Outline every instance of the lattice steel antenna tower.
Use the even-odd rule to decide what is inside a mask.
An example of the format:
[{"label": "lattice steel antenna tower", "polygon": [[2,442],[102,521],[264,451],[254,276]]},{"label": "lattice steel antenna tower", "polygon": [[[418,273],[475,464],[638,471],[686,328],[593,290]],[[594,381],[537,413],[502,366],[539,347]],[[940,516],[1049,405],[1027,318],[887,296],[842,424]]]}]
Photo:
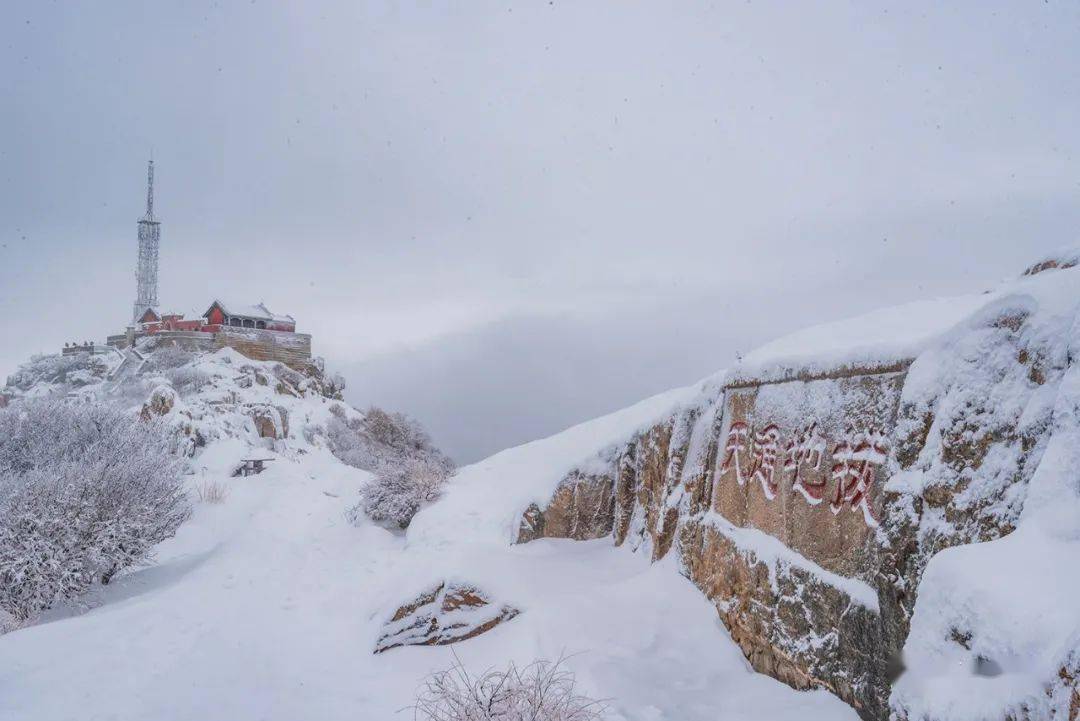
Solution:
[{"label": "lattice steel antenna tower", "polygon": [[138,223],[138,261],[136,273],[137,293],[133,311],[133,322],[137,322],[149,307],[157,311],[158,264],[160,233],[160,222],[154,219],[153,203],[154,165],[152,159],[148,163],[147,190],[147,207],[145,216]]}]

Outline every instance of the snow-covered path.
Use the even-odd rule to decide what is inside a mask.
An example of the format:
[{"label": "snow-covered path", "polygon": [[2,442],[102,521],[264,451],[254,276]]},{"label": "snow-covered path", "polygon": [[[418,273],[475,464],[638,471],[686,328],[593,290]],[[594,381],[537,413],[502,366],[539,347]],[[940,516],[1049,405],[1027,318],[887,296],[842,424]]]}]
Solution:
[{"label": "snow-covered path", "polygon": [[435,552],[374,526],[352,527],[342,517],[365,476],[316,452],[295,463],[282,459],[260,476],[229,480],[231,494],[222,506],[201,506],[176,538],[162,545],[156,565],[119,579],[93,599],[94,610],[59,618],[0,637],[0,719],[69,720],[234,719],[412,719],[407,707],[422,676],[452,660],[447,647],[406,647],[375,656],[371,652],[383,619],[421,587],[437,582],[440,567],[476,568],[482,577],[499,578],[497,593],[523,610],[522,615],[486,634],[454,647],[461,658],[473,669],[576,652],[570,663],[587,692],[613,699],[613,719],[692,721],[699,719],[856,719],[853,711],[825,693],[798,693],[766,677],[751,673],[706,600],[667,564],[650,566],[641,558],[608,542],[547,541],[507,548],[454,549],[454,562],[445,564]]}]

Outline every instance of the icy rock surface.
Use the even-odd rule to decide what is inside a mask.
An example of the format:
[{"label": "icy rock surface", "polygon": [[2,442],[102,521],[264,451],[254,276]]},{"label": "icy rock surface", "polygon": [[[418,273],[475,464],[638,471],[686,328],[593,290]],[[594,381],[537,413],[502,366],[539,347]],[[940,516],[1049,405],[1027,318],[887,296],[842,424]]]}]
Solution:
[{"label": "icy rock surface", "polygon": [[385,625],[383,634],[376,643],[375,654],[406,645],[447,645],[477,636],[518,615],[519,611],[508,604],[494,602],[481,590],[469,584],[452,582],[439,584],[398,609]]},{"label": "icy rock surface", "polygon": [[598,451],[553,479],[548,499],[520,496],[519,543],[547,537],[589,539],[607,537],[661,560],[674,548],[683,573],[706,594],[752,666],[797,688],[827,687],[869,719],[1074,718],[1080,711],[1077,687],[1080,627],[1076,565],[1080,556],[1080,487],[1077,477],[1080,418],[1075,379],[1080,272],[1071,252],[1039,262],[1017,279],[984,294],[904,306],[802,331],[747,355],[737,367],[707,380],[618,441],[598,444]]}]

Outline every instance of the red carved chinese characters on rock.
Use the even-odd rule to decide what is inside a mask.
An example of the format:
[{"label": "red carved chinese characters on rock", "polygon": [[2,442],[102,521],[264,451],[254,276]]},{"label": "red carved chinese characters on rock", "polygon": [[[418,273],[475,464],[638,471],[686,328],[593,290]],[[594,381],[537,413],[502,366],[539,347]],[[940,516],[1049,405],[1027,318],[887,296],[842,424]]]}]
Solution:
[{"label": "red carved chinese characters on rock", "polygon": [[[819,423],[811,422],[799,431],[784,445],[781,471],[790,482],[792,491],[800,493],[809,505],[820,505],[827,494],[827,486],[831,480],[836,487],[829,508],[836,515],[845,507],[861,512],[866,523],[872,527],[879,525],[879,519],[871,504],[870,496],[875,480],[876,468],[886,462],[887,452],[884,435],[877,428],[861,433],[849,428],[842,439],[833,446],[831,456],[833,463],[828,474],[819,473],[826,453],[827,444]],[[758,482],[767,500],[774,500],[781,489],[776,473],[781,450],[782,434],[777,424],[769,424],[755,432],[746,422],[736,421],[730,425],[725,444],[725,454],[720,473],[732,470],[738,485],[744,486],[749,478]]]},{"label": "red carved chinese characters on rock", "polygon": [[810,505],[819,505],[825,496],[827,482],[824,477],[819,480],[806,477],[804,471],[819,471],[826,448],[826,442],[819,429],[817,422],[811,422],[796,435],[786,446],[785,454],[784,471],[791,474],[791,485],[793,492],[799,492]]},{"label": "red carved chinese characters on rock", "polygon": [[725,449],[726,455],[720,470],[723,474],[734,467],[737,484],[741,486],[745,484],[746,479],[743,468],[749,466],[748,452],[749,438],[749,428],[747,424],[742,422],[733,422],[728,433]]},{"label": "red carved chinese characters on rock", "polygon": [[831,477],[836,483],[835,497],[830,504],[830,510],[835,514],[839,513],[846,504],[852,511],[861,510],[866,523],[875,528],[880,520],[870,504],[869,493],[873,486],[876,467],[885,462],[887,454],[883,434],[875,428],[861,435],[849,428],[847,438],[837,443],[832,454],[834,462],[831,472]]},{"label": "red carved chinese characters on rock", "polygon": [[773,500],[778,492],[778,485],[774,480],[775,468],[779,453],[780,430],[775,424],[770,424],[760,431],[754,434],[753,465],[752,477],[759,482],[767,500]]}]

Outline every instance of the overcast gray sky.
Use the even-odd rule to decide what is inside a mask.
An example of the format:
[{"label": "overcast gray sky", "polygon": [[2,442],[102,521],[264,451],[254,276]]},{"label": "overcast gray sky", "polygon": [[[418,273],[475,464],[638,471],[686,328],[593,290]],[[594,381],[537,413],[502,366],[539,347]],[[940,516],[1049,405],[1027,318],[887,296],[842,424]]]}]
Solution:
[{"label": "overcast gray sky", "polygon": [[1080,3],[659,2],[417,3],[267,3],[4,3],[0,23],[0,377],[29,355],[122,330],[134,296],[135,224],[143,209],[145,162],[152,149],[158,168],[157,213],[163,221],[159,295],[165,307],[202,311],[215,295],[266,302],[274,311],[292,313],[330,365],[345,370],[357,405],[376,402],[416,414],[461,461],[549,432],[722,368],[735,353],[808,322],[831,319],[910,299],[971,291],[1017,272],[1034,255],[1076,241],[1080,218]]}]

